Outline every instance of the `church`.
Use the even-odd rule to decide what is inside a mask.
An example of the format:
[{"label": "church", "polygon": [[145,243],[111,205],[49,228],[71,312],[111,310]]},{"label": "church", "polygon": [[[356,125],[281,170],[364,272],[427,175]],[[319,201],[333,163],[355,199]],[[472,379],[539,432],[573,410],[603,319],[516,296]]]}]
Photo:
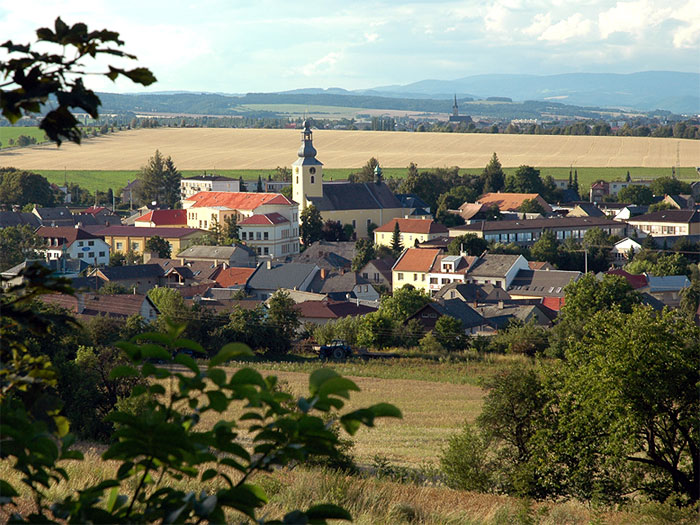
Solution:
[{"label": "church", "polygon": [[300,211],[313,204],[319,211],[324,222],[328,220],[338,221],[342,224],[352,224],[358,238],[368,238],[368,225],[382,226],[393,219],[404,217],[412,212],[413,208],[404,208],[399,200],[382,180],[379,166],[375,171],[375,181],[363,183],[350,183],[345,181],[323,182],[323,165],[316,157],[317,152],[313,145],[310,122],[306,120],[301,135],[301,146],[298,152],[298,158],[292,165],[292,199],[299,204]]}]

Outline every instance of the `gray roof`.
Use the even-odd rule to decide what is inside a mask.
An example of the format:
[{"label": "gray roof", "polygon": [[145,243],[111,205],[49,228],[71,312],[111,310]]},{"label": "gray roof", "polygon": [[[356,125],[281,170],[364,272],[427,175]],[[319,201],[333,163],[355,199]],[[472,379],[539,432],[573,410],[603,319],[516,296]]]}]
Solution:
[{"label": "gray roof", "polygon": [[458,299],[449,299],[430,304],[440,313],[453,317],[461,321],[463,328],[466,329],[486,324],[484,318],[480,313],[463,301]]},{"label": "gray roof", "polygon": [[504,277],[508,271],[516,262],[520,255],[502,254],[486,254],[478,259],[468,271],[469,275],[480,277]]},{"label": "gray roof", "polygon": [[403,207],[410,208],[429,208],[429,205],[419,197],[417,195],[408,193],[409,194],[395,194],[396,198],[400,201]]},{"label": "gray roof", "polygon": [[356,253],[355,246],[355,242],[348,242],[336,241],[334,242],[322,240],[315,242],[301,253],[292,258],[293,262],[308,263],[316,263],[320,268],[332,269],[349,268]]},{"label": "gray roof", "polygon": [[629,222],[655,222],[678,223],[696,223],[700,222],[700,212],[693,210],[677,210],[663,210],[641,215],[628,219]]},{"label": "gray roof", "polygon": [[142,265],[137,265],[105,267],[98,270],[110,281],[117,280],[127,280],[154,277],[159,277],[163,276],[163,270],[161,266],[157,264],[140,264]]},{"label": "gray roof", "polygon": [[605,217],[605,213],[601,210],[593,203],[581,203],[576,206],[586,213],[587,216],[592,217]]},{"label": "gray roof", "polygon": [[476,310],[496,329],[500,329],[506,326],[512,321],[516,319],[521,321],[525,321],[532,315],[533,311],[539,309],[537,305],[503,304],[505,305],[495,305],[478,307]]},{"label": "gray roof", "polygon": [[662,276],[654,276],[646,274],[650,293],[670,291],[677,291],[689,287],[691,284],[688,278],[684,275]]},{"label": "gray roof", "polygon": [[13,226],[20,226],[26,224],[34,228],[38,228],[41,224],[39,218],[31,212],[0,211],[0,228],[3,228]]},{"label": "gray roof", "polygon": [[390,209],[402,208],[401,202],[395,196],[384,182],[379,183],[355,183],[323,184],[323,197],[306,197],[320,211],[367,209]]},{"label": "gray roof", "polygon": [[510,294],[501,288],[490,284],[462,283],[454,282],[444,285],[437,293],[435,298],[449,298],[452,291],[456,292],[462,300],[470,302],[489,302],[506,301],[511,299]]},{"label": "gray roof", "polygon": [[354,287],[359,284],[369,284],[368,280],[362,277],[356,272],[351,271],[343,274],[338,274],[330,276],[322,282],[320,293],[327,294],[335,293],[352,292]]},{"label": "gray roof", "polygon": [[244,245],[226,246],[212,246],[194,245],[177,254],[177,257],[182,258],[200,258],[223,259],[230,259],[236,251],[247,251],[250,255],[254,255],[255,252],[250,248]]},{"label": "gray roof", "polygon": [[451,228],[450,231],[465,232],[484,231],[482,232],[498,231],[534,230],[557,229],[564,229],[578,227],[614,227],[618,228],[626,226],[624,222],[616,221],[602,217],[553,217],[551,218],[493,221],[484,221]]},{"label": "gray roof", "polygon": [[578,280],[581,276],[581,272],[575,271],[543,270],[520,270],[509,286],[508,290],[511,295],[530,295],[536,297],[565,297],[564,289],[570,282]]},{"label": "gray roof", "polygon": [[312,272],[316,271],[317,267],[314,263],[270,263],[271,268],[268,268],[268,262],[259,265],[248,281],[248,286],[250,289],[271,290],[276,290],[280,288],[299,288],[302,283],[307,279]]}]

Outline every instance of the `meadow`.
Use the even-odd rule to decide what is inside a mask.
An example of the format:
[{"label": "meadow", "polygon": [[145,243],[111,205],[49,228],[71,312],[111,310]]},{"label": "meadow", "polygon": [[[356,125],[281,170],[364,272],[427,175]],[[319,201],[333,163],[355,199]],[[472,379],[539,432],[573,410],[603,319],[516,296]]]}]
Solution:
[{"label": "meadow", "polygon": [[39,142],[43,142],[47,140],[44,131],[36,127],[22,127],[2,126],[0,129],[0,149],[9,148],[12,146],[8,143],[10,139],[15,140],[21,135],[33,137]]}]

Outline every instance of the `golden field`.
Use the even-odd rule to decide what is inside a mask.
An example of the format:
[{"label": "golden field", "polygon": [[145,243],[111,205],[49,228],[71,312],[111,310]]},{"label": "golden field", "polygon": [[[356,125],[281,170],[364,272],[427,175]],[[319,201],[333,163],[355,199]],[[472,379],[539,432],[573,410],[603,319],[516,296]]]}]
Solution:
[{"label": "golden field", "polygon": [[[495,151],[504,166],[532,165],[542,167],[574,166],[579,167],[668,167],[676,165],[678,156],[680,166],[700,166],[700,141],[660,138],[481,134],[421,133],[316,130],[313,135],[318,157],[328,168],[360,167],[373,155],[386,167],[404,167],[413,161],[420,167],[458,166],[464,168],[483,167]],[[172,157],[179,170],[217,169],[266,169],[290,165],[295,159],[299,141],[299,130],[269,129],[162,128],[131,130],[85,140],[81,146],[66,142],[59,148],[48,144],[0,152],[0,166],[13,166],[20,169],[87,170],[135,170],[140,168],[156,149]]]}]

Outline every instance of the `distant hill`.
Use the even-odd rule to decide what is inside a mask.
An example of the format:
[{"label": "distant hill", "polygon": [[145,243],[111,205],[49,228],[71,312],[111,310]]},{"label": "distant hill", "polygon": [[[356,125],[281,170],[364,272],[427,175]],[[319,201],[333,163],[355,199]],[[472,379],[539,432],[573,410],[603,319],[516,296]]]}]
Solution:
[{"label": "distant hill", "polygon": [[437,99],[449,99],[455,95],[482,98],[497,96],[509,97],[517,101],[532,100],[551,100],[577,106],[632,108],[648,111],[660,109],[682,114],[700,114],[700,74],[665,71],[649,71],[629,74],[610,74],[578,73],[540,76],[500,74],[470,76],[454,80],[425,80],[405,85],[382,86],[360,92],[396,97],[427,97]]}]

